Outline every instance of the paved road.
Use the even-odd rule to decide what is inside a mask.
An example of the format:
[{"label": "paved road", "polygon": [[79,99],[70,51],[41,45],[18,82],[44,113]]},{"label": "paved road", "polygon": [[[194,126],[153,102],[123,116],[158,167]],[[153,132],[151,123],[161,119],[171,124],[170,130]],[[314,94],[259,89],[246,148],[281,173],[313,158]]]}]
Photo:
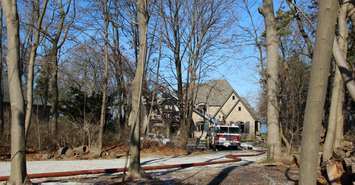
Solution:
[{"label": "paved road", "polygon": [[[62,161],[57,161],[53,160],[45,161],[31,161],[27,162],[28,173],[40,173],[49,172],[68,171],[96,169],[111,168],[119,168],[124,166],[125,162],[125,158],[119,158],[121,159],[97,160],[84,160]],[[226,159],[223,157],[228,154],[234,154],[247,153],[240,151],[220,151],[218,152],[211,152],[202,154],[198,154],[178,156],[147,156],[142,158],[142,164],[148,166],[152,165],[175,164],[182,163],[201,162]],[[10,162],[0,162],[0,174],[1,176],[10,174]],[[249,161],[256,161],[265,158],[265,155],[259,155],[261,156],[246,157],[242,157],[242,162]],[[246,152],[249,153],[255,153],[253,152]]]}]

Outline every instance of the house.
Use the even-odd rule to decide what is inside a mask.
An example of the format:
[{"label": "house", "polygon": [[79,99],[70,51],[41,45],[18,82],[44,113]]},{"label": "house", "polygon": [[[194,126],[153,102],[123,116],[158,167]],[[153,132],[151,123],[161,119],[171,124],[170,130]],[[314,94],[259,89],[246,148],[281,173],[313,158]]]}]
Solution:
[{"label": "house", "polygon": [[[202,112],[218,122],[218,124],[228,125],[235,124],[240,126],[242,134],[246,135],[250,139],[254,139],[257,134],[259,134],[260,126],[259,122],[252,109],[244,98],[240,97],[237,93],[231,86],[228,81],[224,80],[212,80],[205,83],[198,85],[196,91],[195,107]],[[196,126],[205,122],[204,118],[201,115],[194,112],[193,115],[193,120]]]},{"label": "house", "polygon": [[[2,98],[2,102],[4,116],[5,122],[9,121],[11,117],[11,109],[10,102],[9,89],[7,73],[6,71],[3,71],[1,81],[1,85],[0,89]],[[50,107],[50,105],[44,106],[44,104],[41,98],[41,97],[34,95],[33,99],[33,103],[32,112],[33,116],[32,117],[33,121],[37,121],[37,119],[44,120],[46,120]],[[22,89],[24,100],[25,105],[26,107],[27,100],[26,93],[26,89],[23,85]]]}]

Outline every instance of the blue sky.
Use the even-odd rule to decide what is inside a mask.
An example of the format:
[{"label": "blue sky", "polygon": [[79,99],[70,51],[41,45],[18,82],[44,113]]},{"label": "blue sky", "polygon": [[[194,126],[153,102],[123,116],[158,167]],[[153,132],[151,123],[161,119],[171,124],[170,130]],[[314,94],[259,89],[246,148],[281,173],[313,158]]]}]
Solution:
[{"label": "blue sky", "polygon": [[[211,71],[209,79],[220,79],[220,78],[228,80],[230,83],[240,96],[245,97],[254,108],[256,107],[260,90],[260,86],[259,82],[260,78],[257,68],[258,62],[258,58],[257,60],[258,53],[255,47],[247,43],[236,43],[236,45],[242,45],[235,47],[233,52],[229,51],[223,51],[222,49],[220,55],[225,55],[226,60],[223,65],[221,65],[213,71]],[[238,20],[235,24],[234,29],[232,28],[231,32],[234,32],[240,34],[246,34],[238,26],[249,27],[249,29],[251,25],[250,20],[246,12],[242,7],[242,3],[239,4],[241,5],[237,5]],[[257,28],[259,33],[260,33],[264,30],[263,17],[258,13],[257,9],[261,6],[261,1],[257,0],[255,1],[251,0],[249,4],[253,19]],[[265,56],[265,52],[263,55]]]},{"label": "blue sky", "polygon": [[[220,79],[220,78],[228,80],[230,83],[240,96],[245,97],[254,108],[256,108],[258,101],[259,93],[261,89],[259,81],[260,80],[260,76],[258,72],[257,66],[259,62],[257,56],[258,58],[258,52],[254,45],[250,45],[250,42],[246,43],[235,43],[242,46],[234,48],[234,52],[228,51],[220,50],[220,55],[225,55],[226,60],[223,65],[221,65],[213,71],[211,71],[209,79]],[[237,14],[238,20],[235,26],[230,30],[236,34],[242,34],[245,38],[245,32],[239,27],[249,28],[251,27],[251,23],[250,19],[243,6],[242,0],[237,0]],[[248,4],[253,18],[254,23],[257,28],[259,36],[264,30],[264,21],[262,16],[258,13],[258,8],[262,6],[262,0],[248,0]],[[274,11],[277,11],[280,7],[284,7],[285,3],[281,0],[274,0]],[[263,52],[264,59],[266,55],[265,49]]]},{"label": "blue sky", "polygon": [[[243,7],[243,0],[236,0],[234,5],[237,19],[234,25],[228,28],[228,34],[233,35],[241,36],[244,38],[235,40],[231,48],[216,50],[215,54],[219,58],[212,57],[208,60],[222,65],[217,65],[213,70],[210,70],[207,77],[203,79],[205,81],[211,79],[227,79],[240,96],[247,98],[250,104],[255,108],[257,104],[257,99],[259,95],[260,88],[259,79],[259,75],[257,69],[258,60],[256,58],[258,54],[256,48],[252,45],[250,45],[250,41],[244,44],[241,40],[249,39],[241,28],[242,27],[246,28],[250,27],[250,20]],[[262,0],[249,0],[249,6],[256,26],[260,34],[264,30],[263,21],[263,17],[259,14],[257,10],[261,5]],[[126,48],[129,53],[130,47],[127,40],[124,37],[121,42],[123,41],[122,48]],[[84,31],[96,37],[98,36],[96,31],[100,31],[100,29],[95,31],[89,30]],[[160,69],[165,71],[161,73],[172,73],[171,69],[165,68]],[[275,0],[275,10],[280,6],[280,0]],[[72,42],[68,41],[68,46],[72,46]],[[78,36],[83,38],[86,36],[82,35]],[[81,20],[83,17],[78,16]],[[66,47],[64,46],[63,52]],[[83,3],[78,5],[84,5]]]}]

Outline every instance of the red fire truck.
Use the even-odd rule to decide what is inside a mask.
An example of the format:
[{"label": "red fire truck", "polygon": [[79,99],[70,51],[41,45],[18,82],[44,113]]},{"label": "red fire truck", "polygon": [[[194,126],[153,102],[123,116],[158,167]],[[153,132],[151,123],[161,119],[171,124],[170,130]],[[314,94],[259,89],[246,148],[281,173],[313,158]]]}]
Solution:
[{"label": "red fire truck", "polygon": [[240,146],[240,137],[241,137],[240,133],[240,129],[238,126],[230,125],[218,125],[214,127],[214,132],[212,135],[212,146],[216,149],[223,148],[221,147],[230,148],[230,147],[239,148]]}]

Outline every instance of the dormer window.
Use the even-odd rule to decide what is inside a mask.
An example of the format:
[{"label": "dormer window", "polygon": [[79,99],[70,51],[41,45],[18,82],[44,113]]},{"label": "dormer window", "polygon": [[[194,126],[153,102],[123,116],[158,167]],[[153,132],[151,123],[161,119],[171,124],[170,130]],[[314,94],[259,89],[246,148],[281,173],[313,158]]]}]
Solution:
[{"label": "dormer window", "polygon": [[235,100],[235,96],[233,94],[232,99],[233,100]]},{"label": "dormer window", "polygon": [[238,111],[241,111],[241,106],[239,106],[238,109]]}]

